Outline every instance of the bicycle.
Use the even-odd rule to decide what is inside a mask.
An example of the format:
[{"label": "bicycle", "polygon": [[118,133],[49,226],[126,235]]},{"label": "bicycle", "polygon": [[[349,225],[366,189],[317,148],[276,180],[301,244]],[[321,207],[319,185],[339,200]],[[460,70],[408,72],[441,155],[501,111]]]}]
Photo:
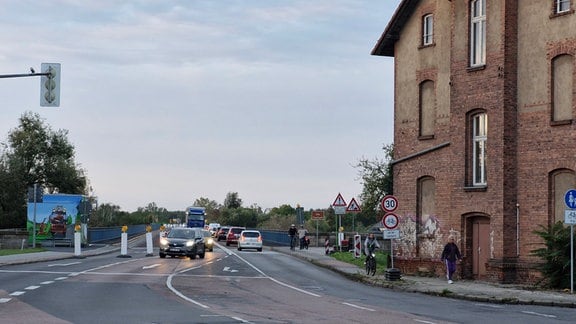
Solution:
[{"label": "bicycle", "polygon": [[292,235],[294,236],[291,236],[290,245],[290,250],[294,251],[297,243],[297,239],[296,235]]},{"label": "bicycle", "polygon": [[369,275],[374,276],[376,272],[376,260],[375,253],[373,249],[371,249],[369,254],[366,259],[366,274]]}]

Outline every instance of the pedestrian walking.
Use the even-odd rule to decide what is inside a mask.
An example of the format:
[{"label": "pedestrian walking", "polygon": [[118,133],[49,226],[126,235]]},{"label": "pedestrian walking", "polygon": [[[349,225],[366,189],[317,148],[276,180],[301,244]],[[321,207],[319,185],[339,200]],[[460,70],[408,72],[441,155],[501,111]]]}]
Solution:
[{"label": "pedestrian walking", "polygon": [[448,284],[453,284],[453,275],[456,271],[456,262],[461,260],[461,254],[458,247],[454,242],[454,237],[450,235],[449,241],[444,248],[441,256],[441,260],[445,263],[446,267]]}]

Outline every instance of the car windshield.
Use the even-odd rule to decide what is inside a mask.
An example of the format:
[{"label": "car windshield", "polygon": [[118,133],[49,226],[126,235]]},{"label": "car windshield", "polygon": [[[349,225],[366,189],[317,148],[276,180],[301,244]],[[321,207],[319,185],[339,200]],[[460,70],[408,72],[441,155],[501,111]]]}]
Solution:
[{"label": "car windshield", "polygon": [[255,238],[259,237],[260,235],[260,233],[256,232],[244,232],[243,235],[244,237]]},{"label": "car windshield", "polygon": [[196,237],[195,232],[194,230],[176,230],[174,229],[170,231],[167,236],[169,238],[177,238],[190,239]]}]

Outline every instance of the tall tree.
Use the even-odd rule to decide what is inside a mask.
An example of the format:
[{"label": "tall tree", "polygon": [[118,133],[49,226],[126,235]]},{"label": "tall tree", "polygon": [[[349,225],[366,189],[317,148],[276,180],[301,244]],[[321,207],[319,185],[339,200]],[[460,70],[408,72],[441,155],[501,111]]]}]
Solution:
[{"label": "tall tree", "polygon": [[19,118],[19,126],[10,132],[0,160],[0,226],[4,228],[11,227],[25,227],[26,221],[26,198],[27,188],[36,182],[46,187],[48,193],[59,193],[82,194],[86,192],[86,177],[84,171],[74,162],[74,146],[67,140],[67,130],[53,131],[40,117],[38,113],[26,112]]},{"label": "tall tree", "polygon": [[362,213],[358,214],[358,219],[367,225],[376,221],[378,206],[382,198],[386,195],[393,194],[393,175],[391,163],[393,159],[393,144],[383,145],[384,159],[375,158],[374,160],[362,159],[355,167],[359,169],[359,174],[363,189],[360,197],[362,202]]},{"label": "tall tree", "polygon": [[224,208],[230,209],[234,209],[242,207],[242,199],[240,199],[238,193],[236,192],[229,192],[226,197],[224,201]]}]

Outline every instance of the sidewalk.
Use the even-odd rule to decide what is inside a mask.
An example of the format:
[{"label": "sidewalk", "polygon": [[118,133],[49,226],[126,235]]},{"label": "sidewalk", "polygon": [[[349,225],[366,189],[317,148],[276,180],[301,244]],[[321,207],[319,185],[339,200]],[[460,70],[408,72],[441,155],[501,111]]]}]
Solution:
[{"label": "sidewalk", "polygon": [[[300,250],[290,251],[289,247],[270,247],[271,250],[292,255],[322,267],[328,268],[345,276],[350,279],[389,289],[408,292],[415,292],[433,295],[484,302],[514,304],[530,304],[534,305],[576,308],[576,293],[533,289],[529,290],[515,285],[508,285],[468,280],[455,281],[454,284],[448,284],[443,278],[410,276],[402,275],[402,279],[395,281],[389,281],[382,275],[368,276],[363,273],[363,269],[351,264],[339,261],[329,256],[325,255],[323,247],[311,247],[307,250]],[[110,244],[106,245],[96,245],[81,249],[81,255],[77,257],[74,252],[74,248],[64,247],[51,248],[45,252],[30,253],[4,256],[0,256],[0,267],[6,265],[65,259],[80,258],[109,253],[120,252],[120,244]]]},{"label": "sidewalk", "polygon": [[336,260],[325,254],[323,247],[311,247],[307,250],[300,250],[290,251],[289,247],[271,247],[272,250],[292,255],[308,261],[319,266],[331,269],[353,280],[359,281],[382,287],[400,291],[421,293],[452,298],[494,303],[523,304],[576,308],[576,293],[556,291],[534,289],[530,290],[516,285],[508,285],[469,280],[462,280],[456,281],[452,284],[448,284],[443,278],[410,276],[402,275],[401,279],[396,281],[387,281],[384,275],[377,275],[373,277],[365,275],[364,270],[354,265]]}]

